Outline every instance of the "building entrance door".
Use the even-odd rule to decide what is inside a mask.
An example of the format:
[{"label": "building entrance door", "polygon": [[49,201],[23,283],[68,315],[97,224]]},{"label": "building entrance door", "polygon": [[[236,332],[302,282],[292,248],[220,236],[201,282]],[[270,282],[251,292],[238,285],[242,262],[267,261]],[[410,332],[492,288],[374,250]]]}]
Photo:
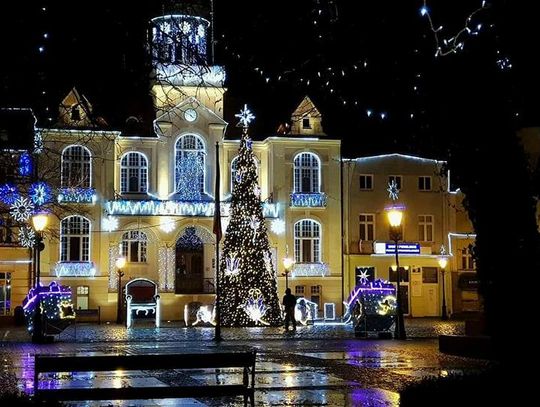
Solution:
[{"label": "building entrance door", "polygon": [[176,247],[175,288],[175,293],[180,294],[198,294],[203,293],[204,271],[204,250],[202,240],[196,235],[194,227],[187,227],[183,235],[177,240]]}]

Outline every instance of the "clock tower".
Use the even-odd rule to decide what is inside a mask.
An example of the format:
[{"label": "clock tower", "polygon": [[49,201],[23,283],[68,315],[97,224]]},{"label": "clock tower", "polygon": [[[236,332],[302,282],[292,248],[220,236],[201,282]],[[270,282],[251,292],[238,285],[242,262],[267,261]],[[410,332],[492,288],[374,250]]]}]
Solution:
[{"label": "clock tower", "polygon": [[[194,98],[221,118],[223,117],[223,103],[225,72],[223,67],[210,64],[209,53],[210,22],[204,18],[197,16],[181,14],[167,14],[152,19],[150,23],[149,41],[152,63],[152,92],[157,117],[189,98]],[[193,111],[184,111],[185,120],[189,122],[195,121],[197,112]]]}]

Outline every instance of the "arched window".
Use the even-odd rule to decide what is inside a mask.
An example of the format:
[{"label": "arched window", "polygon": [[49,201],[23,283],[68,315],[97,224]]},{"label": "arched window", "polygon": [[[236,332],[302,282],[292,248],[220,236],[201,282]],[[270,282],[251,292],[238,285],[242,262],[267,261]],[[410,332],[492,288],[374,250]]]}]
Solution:
[{"label": "arched window", "polygon": [[190,201],[199,200],[204,190],[205,168],[205,156],[206,154],[203,142],[200,137],[192,134],[181,136],[176,143],[175,150],[175,187],[177,194],[179,194],[180,199]]},{"label": "arched window", "polygon": [[78,261],[82,262],[86,262],[90,261],[90,221],[82,216],[71,216],[64,218],[61,222],[61,249],[60,258],[62,262],[74,262]]},{"label": "arched window", "polygon": [[[234,184],[238,169],[238,162],[239,156],[237,156],[232,159],[231,164],[231,170],[230,187],[230,191],[232,194]],[[257,176],[258,176],[259,172],[259,167],[260,165],[258,160],[254,155],[253,157],[255,164],[255,168]],[[260,179],[259,182],[260,184]]]},{"label": "arched window", "polygon": [[297,155],[294,160],[294,193],[320,193],[320,164],[319,159],[315,154],[305,152]]},{"label": "arched window", "polygon": [[142,154],[138,152],[132,152],[125,154],[121,161],[121,193],[146,193],[148,185],[148,163],[146,157]]},{"label": "arched window", "polygon": [[61,183],[62,187],[69,188],[79,187],[82,188],[91,188],[91,153],[87,148],[79,145],[74,145],[66,148],[62,154],[62,166]]},{"label": "arched window", "polygon": [[125,257],[128,262],[137,263],[145,263],[147,260],[147,245],[148,239],[146,233],[137,230],[133,230],[124,233],[122,237],[122,244],[121,248],[122,256]]},{"label": "arched window", "polygon": [[321,256],[320,245],[321,237],[320,224],[314,220],[308,219],[304,219],[295,223],[294,228],[294,235],[295,261],[298,263],[317,263],[321,262]]}]

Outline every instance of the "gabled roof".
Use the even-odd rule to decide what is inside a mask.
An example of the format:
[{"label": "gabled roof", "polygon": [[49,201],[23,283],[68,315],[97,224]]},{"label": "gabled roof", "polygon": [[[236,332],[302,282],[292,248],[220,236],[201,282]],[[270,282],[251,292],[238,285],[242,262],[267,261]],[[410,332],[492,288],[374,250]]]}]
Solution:
[{"label": "gabled roof", "polygon": [[293,121],[300,118],[307,116],[321,118],[322,116],[320,112],[309,97],[310,96],[305,96],[304,98],[292,114]]}]

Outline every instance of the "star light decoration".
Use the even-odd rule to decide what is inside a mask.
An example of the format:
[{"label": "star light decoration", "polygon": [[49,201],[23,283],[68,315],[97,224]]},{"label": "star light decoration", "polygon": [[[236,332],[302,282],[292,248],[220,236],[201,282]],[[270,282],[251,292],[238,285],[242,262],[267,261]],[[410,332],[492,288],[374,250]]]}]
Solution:
[{"label": "star light decoration", "polygon": [[393,201],[397,201],[399,198],[399,193],[400,191],[395,180],[391,180],[388,184],[388,186],[387,190],[389,194],[389,198]]},{"label": "star light decoration", "polygon": [[358,276],[361,284],[365,284],[368,282],[369,278],[368,270],[365,269],[361,271],[360,272]]},{"label": "star light decoration", "polygon": [[18,197],[15,201],[10,208],[11,209],[10,213],[14,220],[18,222],[24,222],[28,220],[31,216],[34,210],[34,204],[28,199],[24,197]]},{"label": "star light decoration", "polygon": [[246,103],[243,108],[240,112],[240,113],[235,115],[235,117],[239,118],[240,124],[245,128],[249,127],[250,122],[254,119],[255,119],[255,117],[248,108]]}]

